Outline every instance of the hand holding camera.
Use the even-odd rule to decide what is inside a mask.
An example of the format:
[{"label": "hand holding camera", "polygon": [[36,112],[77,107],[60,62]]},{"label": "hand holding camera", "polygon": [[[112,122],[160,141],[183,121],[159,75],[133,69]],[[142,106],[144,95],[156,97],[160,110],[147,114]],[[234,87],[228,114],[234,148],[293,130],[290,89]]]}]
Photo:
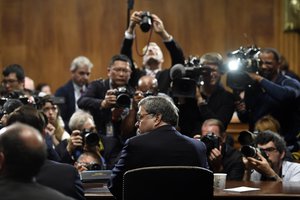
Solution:
[{"label": "hand holding camera", "polygon": [[112,89],[107,91],[104,99],[101,103],[101,108],[109,108],[113,107],[116,103],[117,97],[116,99],[115,90]]},{"label": "hand holding camera", "polygon": [[274,176],[274,174],[276,174],[270,165],[269,161],[259,152],[257,152],[257,156],[256,158],[252,157],[248,157],[245,159],[243,159],[243,161],[245,165],[246,169],[254,169],[260,173],[263,174],[268,177]]},{"label": "hand holding camera", "polygon": [[78,130],[73,130],[69,140],[68,139],[67,150],[68,151],[70,155],[72,155],[76,148],[82,147],[83,143],[82,138],[80,135],[80,131]]}]

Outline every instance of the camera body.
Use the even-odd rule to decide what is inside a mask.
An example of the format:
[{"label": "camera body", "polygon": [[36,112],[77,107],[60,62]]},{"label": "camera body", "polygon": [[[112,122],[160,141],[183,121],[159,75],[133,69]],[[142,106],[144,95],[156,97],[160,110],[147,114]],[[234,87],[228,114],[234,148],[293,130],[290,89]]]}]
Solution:
[{"label": "camera body", "polygon": [[84,167],[86,167],[88,171],[101,170],[103,169],[101,165],[97,163],[89,163],[89,164]]},{"label": "camera body", "polygon": [[206,135],[202,137],[201,136],[201,140],[206,146],[207,150],[207,154],[209,155],[212,149],[216,148],[219,149],[220,143],[220,138],[213,133],[210,133]]},{"label": "camera body", "polygon": [[149,11],[143,11],[141,15],[140,27],[143,32],[147,32],[151,29],[152,25],[152,22],[153,20]]},{"label": "camera body", "polygon": [[116,98],[117,98],[116,103],[116,107],[119,108],[129,108],[131,104],[131,102],[132,94],[125,88],[127,87],[118,87],[115,92]]},{"label": "camera body", "polygon": [[259,48],[254,45],[253,45],[249,47],[241,47],[238,49],[227,54],[228,59],[227,64],[227,85],[233,89],[234,90],[243,90],[249,85],[253,84],[253,80],[248,76],[246,72],[257,73],[259,73],[259,61],[258,56],[260,52],[260,48]]},{"label": "camera body", "polygon": [[267,157],[266,153],[258,148],[255,147],[250,145],[246,145],[241,147],[241,152],[243,156],[248,157],[252,157],[258,159],[259,159],[258,154],[257,156],[258,151],[263,157],[267,159]]},{"label": "camera body", "polygon": [[186,60],[184,65],[180,64],[177,64],[172,67],[170,71],[170,75],[172,80],[172,95],[175,97],[184,97],[193,98],[195,97],[196,87],[197,87],[204,84],[204,79],[205,77],[209,77],[211,73],[211,69],[209,66],[203,65],[200,64],[200,58],[196,56],[188,56],[190,57]]},{"label": "camera body", "polygon": [[83,139],[83,147],[86,143],[86,145],[91,147],[93,146],[97,146],[99,143],[100,138],[99,137],[97,133],[88,129],[84,129],[80,134]]}]

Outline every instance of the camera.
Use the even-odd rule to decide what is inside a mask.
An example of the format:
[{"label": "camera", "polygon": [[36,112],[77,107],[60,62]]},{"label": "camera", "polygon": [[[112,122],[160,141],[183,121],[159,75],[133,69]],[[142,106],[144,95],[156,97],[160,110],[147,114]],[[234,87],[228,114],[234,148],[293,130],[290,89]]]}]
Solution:
[{"label": "camera", "polygon": [[240,133],[239,132],[238,141],[242,146],[247,145],[254,145],[255,143],[255,139],[257,135],[257,133],[255,132],[253,133],[249,131],[242,131]]},{"label": "camera", "polygon": [[116,107],[119,108],[129,108],[131,104],[131,100],[132,94],[125,88],[127,87],[118,87],[115,92],[116,98],[117,98],[116,103]]},{"label": "camera", "polygon": [[147,32],[151,29],[152,25],[152,19],[151,15],[149,11],[143,11],[141,15],[140,27],[143,32]]},{"label": "camera", "polygon": [[177,64],[172,67],[170,71],[170,76],[172,80],[172,84],[171,88],[172,90],[172,95],[175,97],[183,97],[194,98],[195,96],[196,91],[196,87],[204,84],[204,79],[205,77],[209,77],[211,73],[211,69],[209,66],[203,65],[200,64],[200,58],[196,56],[188,56],[190,57],[186,60],[184,65],[180,64]]},{"label": "camera", "polygon": [[220,138],[213,133],[210,133],[206,135],[202,137],[201,136],[201,140],[206,146],[207,150],[207,154],[210,154],[211,150],[215,148],[219,149],[220,143]]},{"label": "camera", "polygon": [[259,61],[258,56],[260,52],[260,48],[259,48],[254,45],[253,45],[249,47],[242,47],[242,46],[238,49],[227,54],[228,59],[227,64],[227,85],[233,89],[234,90],[243,90],[249,85],[253,84],[253,80],[247,75],[247,72],[256,73],[260,72],[259,71]]},{"label": "camera", "polygon": [[154,92],[155,91],[149,90],[143,93],[144,98],[145,97],[150,96],[156,96],[156,93]]},{"label": "camera", "polygon": [[89,164],[84,167],[86,167],[88,171],[101,170],[103,169],[101,165],[97,163],[89,163]]},{"label": "camera", "polygon": [[241,152],[243,156],[248,157],[252,157],[258,159],[258,157],[257,153],[259,152],[263,157],[267,159],[267,157],[266,153],[258,148],[255,147],[250,145],[246,145],[241,147]]},{"label": "camera", "polygon": [[91,146],[97,146],[99,143],[100,138],[99,137],[97,133],[88,129],[84,129],[80,134],[83,139],[83,147],[86,143],[86,145]]}]

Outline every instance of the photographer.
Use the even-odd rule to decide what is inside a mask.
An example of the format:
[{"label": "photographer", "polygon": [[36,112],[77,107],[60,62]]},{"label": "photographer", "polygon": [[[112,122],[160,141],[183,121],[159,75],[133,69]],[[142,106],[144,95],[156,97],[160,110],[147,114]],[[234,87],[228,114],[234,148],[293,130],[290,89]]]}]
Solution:
[{"label": "photographer", "polygon": [[300,180],[300,164],[287,161],[284,160],[286,155],[286,148],[284,140],[277,134],[271,131],[264,131],[257,134],[255,141],[257,147],[261,152],[257,151],[255,157],[243,157],[243,161],[246,168],[244,176],[244,180],[258,181],[262,180],[267,181],[287,181],[291,182]]},{"label": "photographer", "polygon": [[101,166],[105,166],[105,163],[100,153],[103,151],[103,145],[97,132],[95,126],[94,120],[92,116],[88,113],[81,110],[77,110],[71,117],[69,122],[69,126],[72,132],[70,138],[62,141],[60,145],[56,147],[56,151],[58,152],[63,162],[71,164],[74,164],[77,159],[85,152],[91,152],[95,154],[99,157],[99,163],[101,163]]},{"label": "photographer", "polygon": [[297,135],[300,131],[300,83],[296,80],[289,77],[285,76],[280,73],[280,56],[277,50],[270,48],[260,49],[259,58],[259,64],[258,68],[259,74],[255,73],[248,73],[249,77],[255,82],[250,87],[246,87],[244,92],[240,94],[241,100],[236,102],[236,106],[239,118],[243,123],[248,122],[249,124],[250,131],[253,131],[254,125],[257,120],[266,115],[269,114],[279,121],[281,128],[281,134],[284,135],[288,148],[292,151],[299,151],[299,144],[297,144]]},{"label": "photographer", "polygon": [[204,122],[201,128],[201,135],[195,135],[194,138],[199,139],[206,144],[207,149],[207,153],[209,166],[212,171],[216,173],[227,173],[227,180],[242,180],[244,172],[244,166],[241,153],[226,143],[226,139],[227,135],[225,131],[224,127],[221,121],[216,119],[208,119],[204,121]]},{"label": "photographer", "polygon": [[220,120],[223,124],[226,129],[232,117],[234,110],[234,102],[233,95],[229,92],[225,90],[220,81],[222,73],[223,58],[219,53],[211,52],[203,55],[200,59],[200,65],[206,67],[206,72],[200,75],[202,80],[201,81],[196,88],[196,93],[195,97],[191,98],[184,98],[180,97],[173,100],[177,103],[180,110],[179,124],[180,130],[183,134],[193,137],[195,134],[200,132],[200,128],[202,123],[207,119],[214,118]]},{"label": "photographer", "polygon": [[[128,83],[131,73],[130,61],[128,57],[121,54],[119,54],[112,57],[108,69],[108,79],[102,79],[96,80],[90,83],[85,93],[80,98],[78,101],[79,108],[90,112],[95,120],[97,130],[100,134],[104,147],[104,151],[103,155],[107,163],[107,168],[113,167],[114,163],[118,156],[123,146],[123,142],[128,138],[122,136],[122,130],[132,129],[132,127],[126,127],[126,125],[123,121],[131,110],[131,97],[134,93],[134,89],[128,85]],[[119,98],[121,94],[122,98]]]},{"label": "photographer", "polygon": [[[129,25],[125,33],[125,37],[123,41],[121,49],[121,53],[127,55],[130,59],[132,63],[134,63],[132,55],[132,47],[135,36],[135,29],[136,25],[140,24],[146,20],[150,20],[150,31],[154,30],[162,39],[171,56],[172,63],[171,67],[178,63],[184,63],[184,56],[182,51],[178,44],[174,40],[172,36],[166,31],[163,23],[161,19],[156,15],[148,12],[142,11],[134,11],[131,16]],[[160,47],[154,42],[150,42],[148,45],[143,48],[143,69],[137,68],[132,64],[131,68],[132,72],[130,81],[130,85],[133,87],[137,86],[138,81],[141,76],[146,75],[150,75],[156,77],[158,81],[158,86],[159,92],[168,93],[170,85],[171,80],[169,74],[169,69],[163,69],[162,65],[164,61],[163,54]]]}]

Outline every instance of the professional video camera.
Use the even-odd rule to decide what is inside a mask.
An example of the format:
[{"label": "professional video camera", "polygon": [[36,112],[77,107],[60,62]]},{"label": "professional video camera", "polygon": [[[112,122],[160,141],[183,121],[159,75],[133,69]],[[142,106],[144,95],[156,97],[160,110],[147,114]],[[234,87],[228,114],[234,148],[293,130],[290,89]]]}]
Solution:
[{"label": "professional video camera", "polygon": [[125,88],[127,87],[118,87],[115,92],[115,94],[117,98],[116,103],[116,107],[119,108],[126,108],[130,107],[131,103],[131,99],[133,95]]},{"label": "professional video camera", "polygon": [[216,148],[219,149],[220,143],[220,138],[213,133],[210,133],[206,135],[202,137],[201,136],[201,140],[206,146],[207,150],[207,154],[209,155],[212,149]]},{"label": "professional video camera", "polygon": [[99,142],[100,139],[97,133],[88,129],[84,129],[80,134],[83,139],[83,145],[85,145],[86,143],[86,145],[91,147],[96,146],[100,143]]},{"label": "professional video camera", "polygon": [[247,72],[259,73],[259,61],[258,56],[260,52],[260,48],[259,48],[254,45],[253,45],[249,47],[241,47],[238,49],[227,54],[228,59],[227,64],[227,85],[233,89],[234,90],[244,90],[247,86],[252,84],[253,80],[247,75]]},{"label": "professional video camera", "polygon": [[180,64],[177,64],[172,67],[170,71],[170,76],[173,81],[172,82],[172,95],[175,97],[188,97],[193,98],[195,97],[196,87],[204,84],[203,78],[209,76],[211,72],[211,68],[209,66],[201,65],[200,62],[200,58],[197,56],[188,56],[190,57],[186,60],[184,65]]},{"label": "professional video camera", "polygon": [[141,15],[140,27],[143,32],[147,32],[151,29],[152,25],[152,22],[153,20],[149,11],[143,11]]}]

